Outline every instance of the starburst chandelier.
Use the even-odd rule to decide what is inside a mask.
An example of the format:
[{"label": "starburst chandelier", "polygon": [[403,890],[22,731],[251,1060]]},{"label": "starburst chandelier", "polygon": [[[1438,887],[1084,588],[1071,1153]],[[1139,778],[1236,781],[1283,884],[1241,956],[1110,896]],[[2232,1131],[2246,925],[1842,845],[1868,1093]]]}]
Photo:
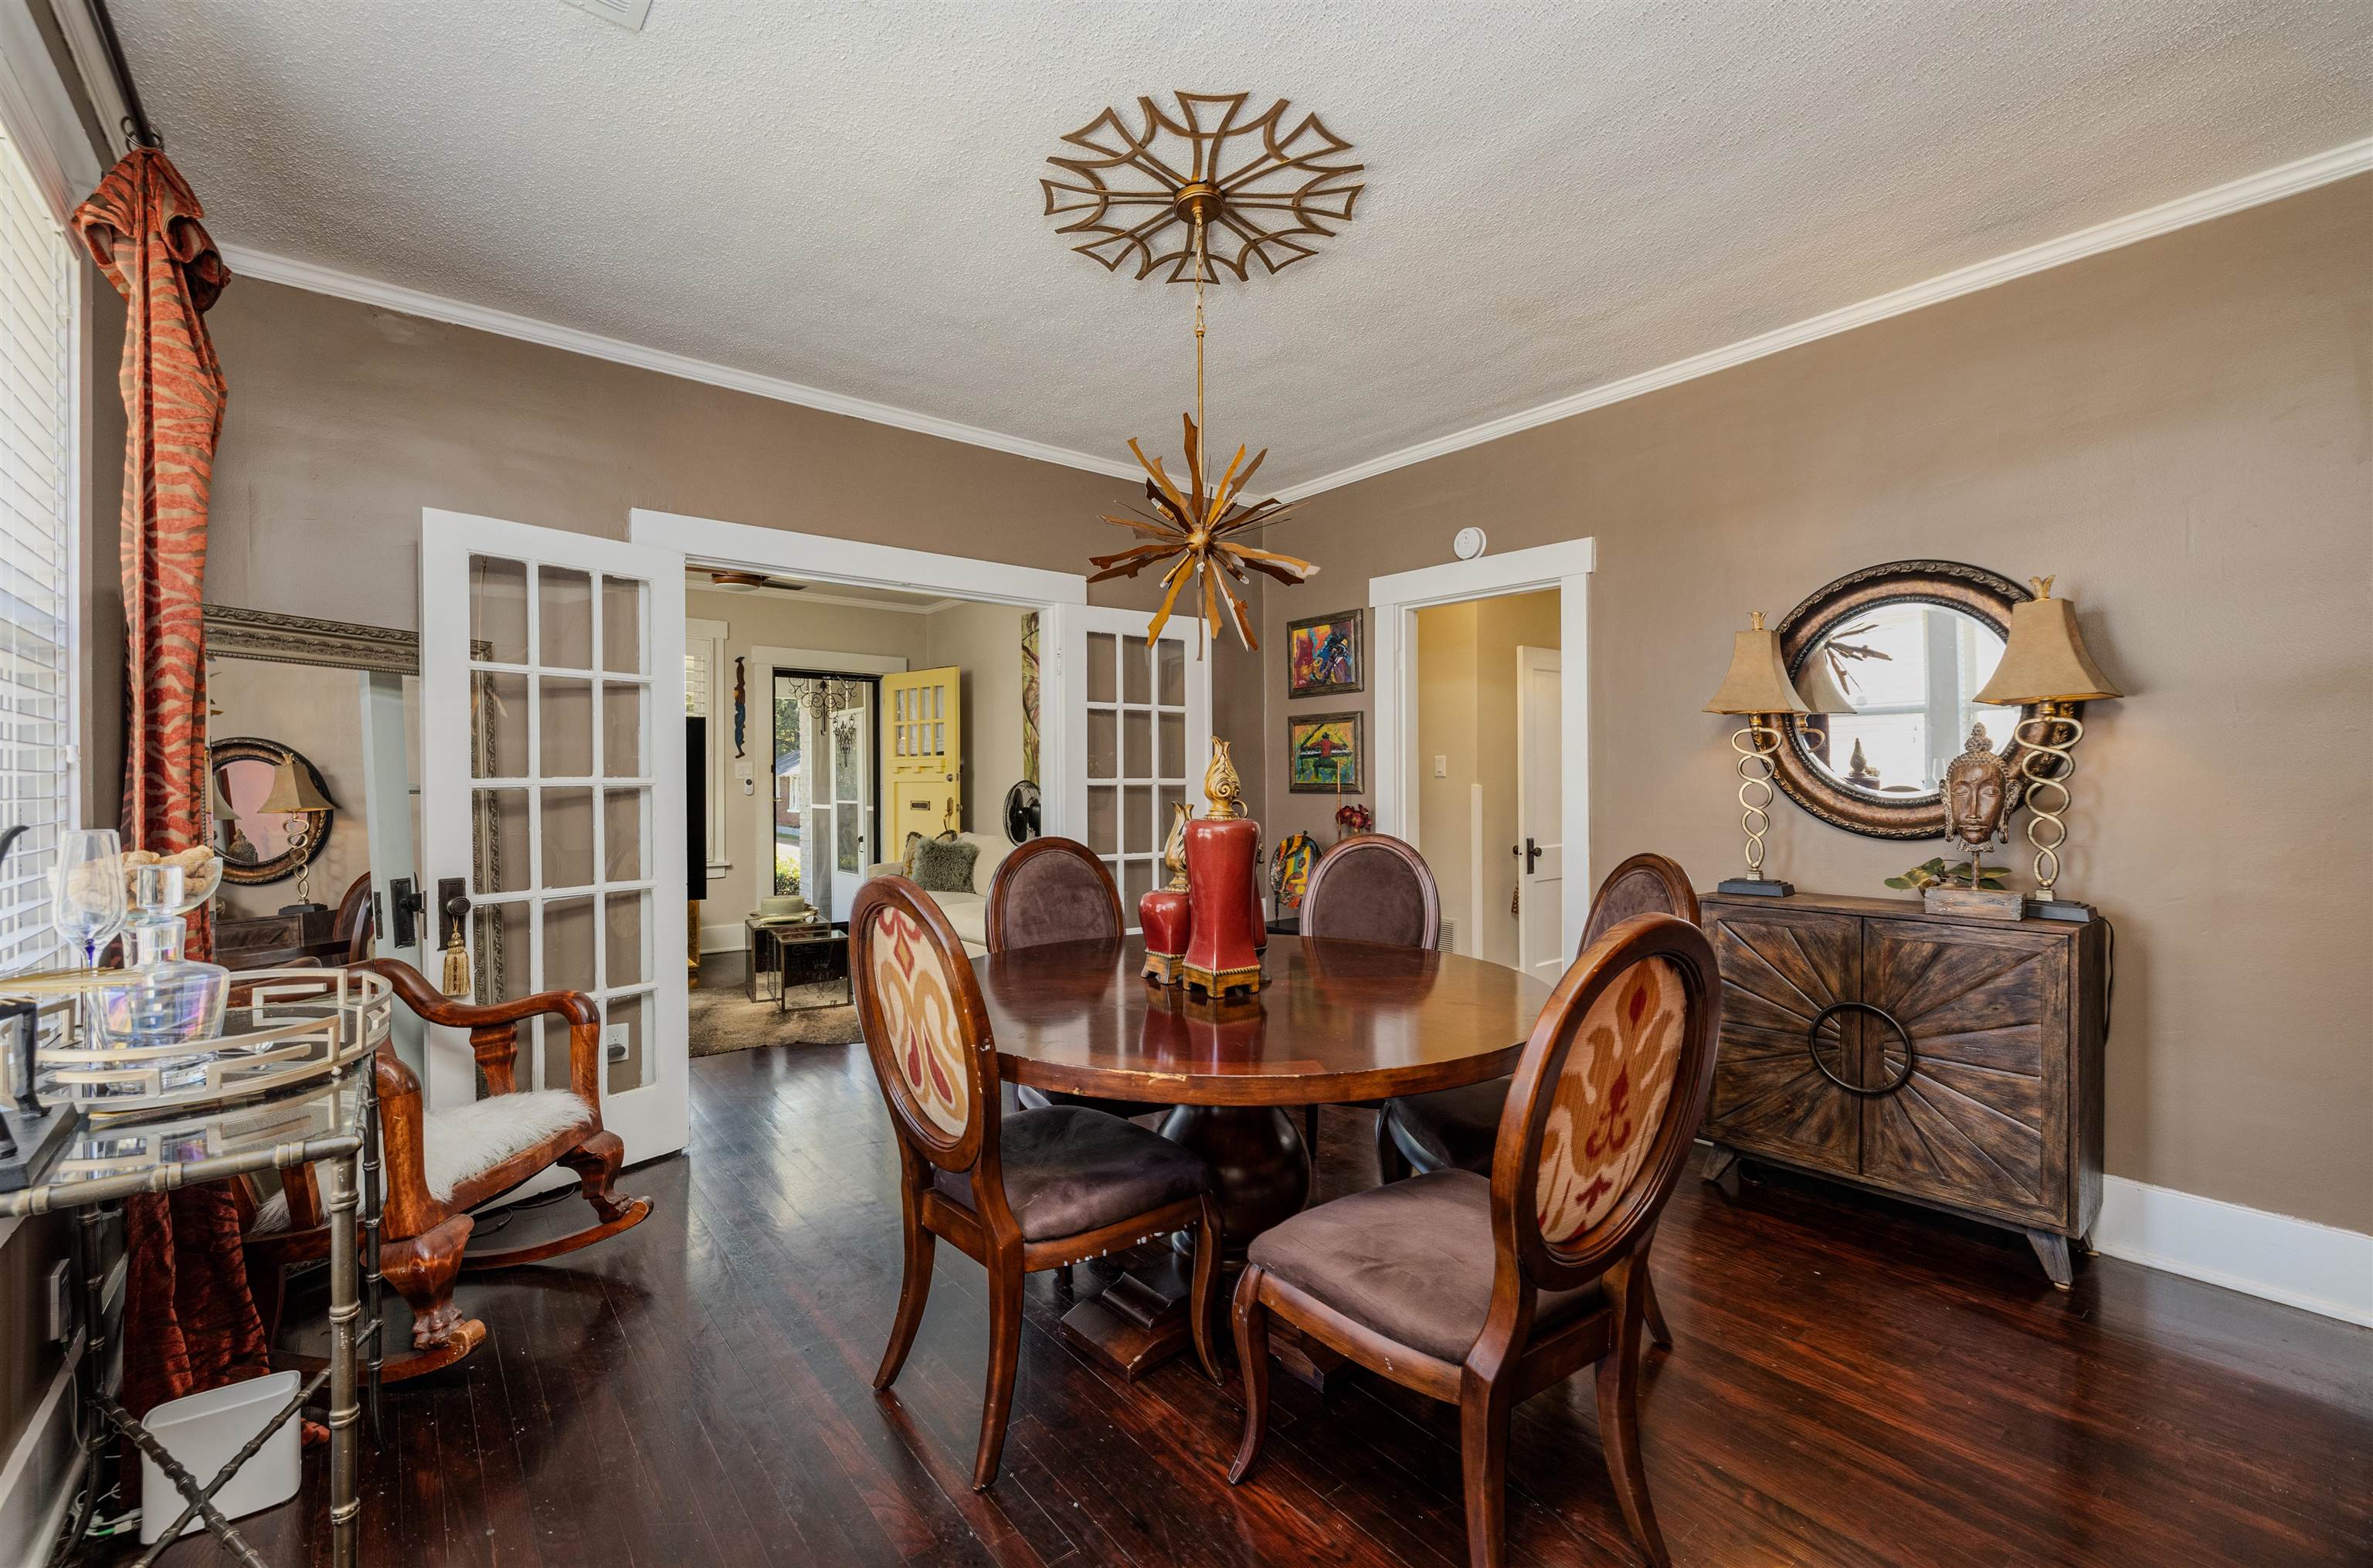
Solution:
[{"label": "starburst chandelier", "polygon": [[[1170,281],[1193,282],[1197,406],[1182,417],[1186,476],[1183,486],[1133,439],[1127,443],[1147,475],[1144,497],[1153,511],[1102,518],[1151,541],[1093,560],[1092,582],[1139,573],[1168,560],[1163,603],[1148,626],[1147,643],[1156,640],[1189,585],[1198,585],[1186,608],[1198,618],[1198,638],[1218,633],[1222,602],[1245,648],[1258,648],[1245,600],[1234,591],[1256,571],[1290,586],[1303,582],[1318,569],[1306,560],[1247,544],[1243,536],[1290,516],[1292,504],[1272,497],[1247,503],[1243,498],[1268,452],[1241,445],[1215,485],[1208,476],[1204,352],[1206,285],[1215,281],[1214,260],[1242,281],[1256,258],[1272,274],[1315,252],[1310,239],[1330,237],[1349,218],[1362,184],[1349,182],[1364,166],[1331,160],[1350,147],[1311,115],[1282,135],[1287,102],[1281,99],[1257,119],[1239,121],[1247,95],[1178,94],[1175,117],[1141,97],[1142,129],[1131,132],[1112,108],[1063,139],[1095,155],[1050,157],[1072,180],[1042,179],[1047,216],[1075,216],[1058,231],[1099,236],[1074,248],[1113,271],[1134,253],[1140,280],[1167,264]],[[1214,230],[1234,245],[1213,256]]]}]

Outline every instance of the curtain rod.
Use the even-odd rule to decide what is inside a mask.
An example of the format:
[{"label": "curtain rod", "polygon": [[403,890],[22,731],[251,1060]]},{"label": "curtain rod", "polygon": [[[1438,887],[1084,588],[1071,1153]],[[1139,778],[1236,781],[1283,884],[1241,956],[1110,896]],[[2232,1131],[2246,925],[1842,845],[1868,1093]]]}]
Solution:
[{"label": "curtain rod", "polygon": [[134,146],[161,147],[164,144],[148,119],[121,45],[119,37],[106,0],[88,0],[106,58],[106,64],[127,111],[124,123],[118,128]]}]

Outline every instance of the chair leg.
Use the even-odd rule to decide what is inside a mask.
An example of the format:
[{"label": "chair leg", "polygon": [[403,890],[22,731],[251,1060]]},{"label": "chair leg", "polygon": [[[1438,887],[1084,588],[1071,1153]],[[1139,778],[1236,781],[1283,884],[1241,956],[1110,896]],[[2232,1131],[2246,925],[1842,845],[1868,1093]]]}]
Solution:
[{"label": "chair leg", "polygon": [[1602,1445],[1613,1487],[1632,1537],[1648,1561],[1659,1568],[1668,1568],[1670,1561],[1654,1517],[1646,1480],[1636,1421],[1642,1325],[1640,1299],[1645,1275],[1637,1274],[1619,1286],[1617,1343],[1596,1364],[1596,1388]]},{"label": "chair leg", "polygon": [[1265,1270],[1257,1265],[1245,1270],[1233,1296],[1234,1336],[1245,1392],[1245,1422],[1240,1446],[1228,1475],[1231,1484],[1242,1483],[1257,1460],[1266,1435],[1269,1372],[1268,1310],[1259,1296]]},{"label": "chair leg", "polygon": [[1319,1147],[1319,1106],[1314,1103],[1304,1107],[1304,1123],[1305,1145],[1309,1158],[1315,1169],[1318,1158]]},{"label": "chair leg", "polygon": [[614,1133],[605,1130],[590,1135],[581,1144],[560,1156],[557,1163],[579,1175],[580,1191],[602,1223],[608,1223],[626,1216],[632,1206],[631,1200],[621,1200],[612,1192],[613,1185],[624,1161],[623,1141]]},{"label": "chair leg", "polygon": [[1411,1168],[1392,1133],[1387,1109],[1380,1107],[1375,1113],[1374,1143],[1380,1185],[1404,1179],[1411,1174]]},{"label": "chair leg", "polygon": [[929,1292],[936,1236],[920,1223],[911,1192],[906,1206],[904,1270],[900,1294],[887,1349],[871,1385],[876,1391],[887,1388],[896,1379],[909,1352],[926,1306]]},{"label": "chair leg", "polygon": [[1674,1345],[1674,1338],[1662,1312],[1654,1289],[1651,1274],[1644,1260],[1640,1264],[1642,1312],[1648,1334],[1657,1345],[1669,1349]]},{"label": "chair leg", "polygon": [[462,1264],[464,1248],[475,1223],[468,1214],[453,1215],[419,1236],[384,1245],[380,1263],[382,1276],[405,1302],[413,1313],[412,1340],[415,1350],[444,1345],[465,1323],[452,1299],[453,1287]]},{"label": "chair leg", "polygon": [[1468,1539],[1470,1568],[1502,1568],[1505,1562],[1505,1469],[1510,1423],[1510,1405],[1504,1395],[1470,1374],[1462,1382],[1460,1403],[1462,1485]]},{"label": "chair leg", "polygon": [[1196,1246],[1190,1292],[1189,1310],[1192,1339],[1204,1369],[1215,1386],[1225,1383],[1211,1344],[1211,1289],[1221,1246],[1219,1215],[1215,1200],[1207,1193],[1202,1199],[1196,1232]]},{"label": "chair leg", "polygon": [[1075,1293],[1074,1266],[1070,1264],[1058,1265],[1055,1270],[1058,1285],[1064,1294],[1069,1295]]},{"label": "chair leg", "polygon": [[1023,1270],[1018,1252],[989,1260],[990,1340],[987,1391],[982,1416],[981,1433],[972,1484],[975,1491],[985,1490],[996,1479],[1018,1371],[1018,1357],[1023,1312]]}]

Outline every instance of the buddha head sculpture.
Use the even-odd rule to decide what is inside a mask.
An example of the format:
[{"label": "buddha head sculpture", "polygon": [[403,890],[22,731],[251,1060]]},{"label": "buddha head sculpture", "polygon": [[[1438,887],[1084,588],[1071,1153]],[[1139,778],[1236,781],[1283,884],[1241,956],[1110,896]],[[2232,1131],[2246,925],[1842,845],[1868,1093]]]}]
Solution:
[{"label": "buddha head sculpture", "polygon": [[1964,751],[1946,766],[1941,792],[1946,813],[1946,836],[1974,853],[1998,836],[2006,838],[2005,819],[2016,799],[2016,783],[2008,766],[1994,750],[1982,722],[1973,725]]}]

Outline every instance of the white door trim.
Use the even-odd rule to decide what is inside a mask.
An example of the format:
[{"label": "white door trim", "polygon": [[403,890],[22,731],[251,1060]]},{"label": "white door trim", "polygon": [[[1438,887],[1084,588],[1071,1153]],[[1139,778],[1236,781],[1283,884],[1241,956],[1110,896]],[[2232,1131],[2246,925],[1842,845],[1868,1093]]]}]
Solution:
[{"label": "white door trim", "polygon": [[1561,591],[1561,642],[1565,668],[1561,692],[1562,831],[1567,858],[1561,925],[1566,952],[1577,950],[1595,882],[1589,855],[1588,579],[1595,568],[1595,539],[1586,537],[1370,579],[1372,696],[1377,827],[1412,841],[1418,833],[1419,766],[1416,746],[1415,611],[1429,606],[1550,588]]},{"label": "white door trim", "polygon": [[947,594],[963,600],[1009,603],[1030,606],[1087,603],[1085,575],[707,519],[637,508],[629,511],[629,539],[635,544],[673,550],[704,562],[793,575],[808,580]]}]

